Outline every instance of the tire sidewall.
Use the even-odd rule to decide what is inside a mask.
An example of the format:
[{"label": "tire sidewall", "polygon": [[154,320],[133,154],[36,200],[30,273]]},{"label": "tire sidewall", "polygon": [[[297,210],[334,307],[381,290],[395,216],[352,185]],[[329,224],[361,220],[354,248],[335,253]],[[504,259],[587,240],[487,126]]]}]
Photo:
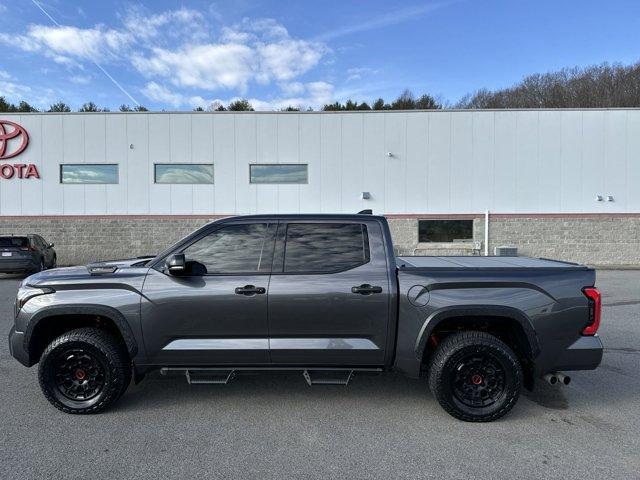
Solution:
[{"label": "tire sidewall", "polygon": [[[472,332],[468,331],[452,335],[443,340],[434,353],[429,370],[429,387],[435,398],[448,413],[460,420],[472,422],[486,422],[495,420],[508,413],[518,400],[522,383],[522,368],[516,355],[508,346],[495,336],[482,332]],[[467,356],[478,353],[487,354],[499,362],[505,373],[505,386],[499,400],[493,404],[486,407],[473,407],[466,405],[455,397],[452,387],[452,379],[457,365]]]},{"label": "tire sidewall", "polygon": [[[57,408],[70,413],[88,413],[101,410],[119,391],[117,368],[111,359],[98,347],[88,342],[77,340],[58,342],[53,348],[47,349],[40,360],[39,371],[40,384],[46,396]],[[104,384],[100,392],[92,398],[82,401],[73,400],[63,395],[56,384],[55,377],[56,371],[55,364],[57,359],[66,349],[81,349],[94,356],[103,368],[105,377]]]},{"label": "tire sidewall", "polygon": [[[513,359],[508,356],[503,350],[487,345],[467,345],[454,352],[445,362],[441,376],[441,389],[443,394],[447,397],[454,408],[466,415],[484,417],[490,417],[503,409],[512,397],[519,394],[520,383],[518,380],[518,366],[513,364]],[[455,374],[455,369],[457,365],[467,357],[474,354],[479,354],[488,355],[498,362],[503,369],[505,374],[504,383],[504,388],[498,399],[491,405],[484,407],[472,407],[465,404],[458,399],[454,393],[452,387],[452,378]]]}]

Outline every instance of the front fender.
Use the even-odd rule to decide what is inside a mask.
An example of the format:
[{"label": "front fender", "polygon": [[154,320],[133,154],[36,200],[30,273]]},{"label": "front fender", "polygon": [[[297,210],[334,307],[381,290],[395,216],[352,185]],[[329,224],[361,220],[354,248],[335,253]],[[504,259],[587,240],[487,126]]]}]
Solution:
[{"label": "front fender", "polygon": [[116,326],[119,330],[125,342],[130,357],[132,358],[138,353],[138,344],[129,323],[123,314],[115,308],[103,305],[95,304],[67,304],[63,305],[53,305],[44,307],[37,311],[30,319],[25,329],[23,342],[25,351],[29,352],[29,347],[32,335],[38,324],[42,321],[53,316],[76,315],[93,315],[105,317],[113,321]]}]

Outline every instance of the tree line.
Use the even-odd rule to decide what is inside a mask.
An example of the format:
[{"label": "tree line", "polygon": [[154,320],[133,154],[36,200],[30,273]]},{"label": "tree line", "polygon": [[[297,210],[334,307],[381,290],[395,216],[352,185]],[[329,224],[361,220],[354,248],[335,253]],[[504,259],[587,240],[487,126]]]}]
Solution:
[{"label": "tree line", "polygon": [[[566,68],[555,72],[529,75],[511,87],[496,90],[482,89],[467,95],[453,105],[454,108],[469,109],[548,108],[596,108],[619,107],[640,107],[640,62],[632,65],[610,64],[605,63],[584,68]],[[323,106],[322,111],[379,110],[419,110],[440,109],[451,106],[431,95],[426,93],[416,98],[410,90],[406,90],[388,104],[383,98],[379,98],[370,105],[365,101],[360,102],[350,99],[343,103],[337,102]],[[225,106],[219,100],[206,107],[196,106],[193,111],[254,111],[253,105],[246,99],[237,99]],[[38,112],[39,110],[25,101],[21,101],[17,104],[10,103],[0,95],[0,112]],[[87,102],[77,111],[82,112],[109,112],[108,108],[100,108],[93,102]],[[46,112],[71,112],[71,106],[61,101],[51,105]],[[149,111],[146,107],[140,105],[132,106],[124,104],[119,107],[120,112]],[[292,105],[281,109],[281,111],[301,111],[299,106]]]}]

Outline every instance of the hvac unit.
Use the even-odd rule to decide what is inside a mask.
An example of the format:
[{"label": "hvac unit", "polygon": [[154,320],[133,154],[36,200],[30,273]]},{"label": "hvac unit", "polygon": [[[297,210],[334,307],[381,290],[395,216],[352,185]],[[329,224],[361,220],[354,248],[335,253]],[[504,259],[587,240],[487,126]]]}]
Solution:
[{"label": "hvac unit", "polygon": [[497,256],[518,256],[517,246],[496,246],[498,247],[494,247],[494,254]]}]

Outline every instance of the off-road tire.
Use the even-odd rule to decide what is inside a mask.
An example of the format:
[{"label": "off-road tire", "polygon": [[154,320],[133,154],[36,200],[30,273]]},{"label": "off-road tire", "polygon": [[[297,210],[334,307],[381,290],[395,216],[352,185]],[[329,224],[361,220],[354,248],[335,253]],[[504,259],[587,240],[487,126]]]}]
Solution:
[{"label": "off-road tire", "polygon": [[[493,335],[476,331],[467,331],[450,335],[439,344],[434,353],[429,366],[428,382],[431,392],[443,408],[451,415],[460,420],[471,422],[487,422],[495,420],[507,414],[518,400],[522,383],[522,368],[517,357],[509,346]],[[503,386],[492,405],[484,406],[471,406],[460,398],[459,374],[473,360],[486,358],[488,363],[498,367],[497,369],[490,368],[489,372],[502,369],[499,383]],[[480,375],[473,375],[481,382],[487,381]],[[496,381],[492,379],[494,386]]]},{"label": "off-road tire", "polygon": [[[45,396],[50,403],[63,412],[73,414],[89,414],[101,412],[112,405],[124,394],[131,380],[131,365],[126,349],[119,340],[107,331],[96,328],[85,327],[67,332],[53,340],[47,347],[41,357],[38,372],[40,386]],[[101,372],[102,381],[97,383],[102,385],[93,396],[87,399],[74,400],[66,395],[58,385],[57,380],[61,373],[60,364],[70,352],[80,352],[96,362],[96,370]]]}]

